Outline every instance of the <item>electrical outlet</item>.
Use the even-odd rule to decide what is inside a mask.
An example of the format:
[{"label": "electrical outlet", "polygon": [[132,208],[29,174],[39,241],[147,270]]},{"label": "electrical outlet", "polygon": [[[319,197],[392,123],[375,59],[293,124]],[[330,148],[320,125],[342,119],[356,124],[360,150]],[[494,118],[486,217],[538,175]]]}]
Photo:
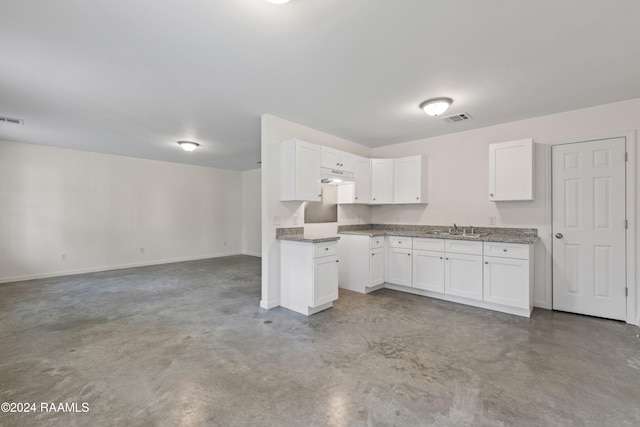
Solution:
[{"label": "electrical outlet", "polygon": [[293,215],[292,217],[292,221],[293,225],[297,225],[298,223],[298,215]]},{"label": "electrical outlet", "polygon": [[496,217],[494,216],[490,216],[489,219],[489,225],[496,225]]},{"label": "electrical outlet", "polygon": [[145,249],[144,247],[140,247],[140,253],[143,254],[145,253]]},{"label": "electrical outlet", "polygon": [[67,254],[65,253],[64,252],[61,256],[61,259],[64,260],[62,261],[67,260]]},{"label": "electrical outlet", "polygon": [[226,246],[227,244],[227,243],[225,240],[223,243],[223,246]]},{"label": "electrical outlet", "polygon": [[280,224],[280,216],[276,215],[274,215],[273,218],[273,223],[275,226],[279,226]]}]

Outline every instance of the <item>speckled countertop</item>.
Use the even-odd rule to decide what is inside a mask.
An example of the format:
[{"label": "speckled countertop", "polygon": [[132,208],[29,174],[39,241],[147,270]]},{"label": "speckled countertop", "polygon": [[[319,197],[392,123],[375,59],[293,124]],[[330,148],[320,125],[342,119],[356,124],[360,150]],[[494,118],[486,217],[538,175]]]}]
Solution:
[{"label": "speckled countertop", "polygon": [[336,241],[340,239],[340,237],[335,235],[333,236],[324,236],[318,235],[304,234],[304,227],[293,227],[289,228],[276,228],[276,239],[278,240],[297,241],[301,242],[318,243]]},{"label": "speckled countertop", "polygon": [[[459,240],[481,241],[505,243],[533,244],[539,239],[537,235],[537,229],[527,228],[473,227],[474,233],[480,235],[476,237],[467,236],[466,234],[449,234],[447,226],[411,225],[364,224],[359,225],[343,226],[338,226],[338,234],[364,235],[373,237],[380,236],[393,236]],[[461,232],[466,229],[469,233],[472,227],[469,226],[465,227],[457,227]]]}]

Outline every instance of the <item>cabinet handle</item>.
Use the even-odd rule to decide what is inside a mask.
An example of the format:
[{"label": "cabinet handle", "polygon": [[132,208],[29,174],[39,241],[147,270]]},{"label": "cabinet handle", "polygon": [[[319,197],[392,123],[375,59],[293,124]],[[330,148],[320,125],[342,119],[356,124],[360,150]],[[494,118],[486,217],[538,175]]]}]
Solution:
[{"label": "cabinet handle", "polygon": [[338,163],[336,163],[336,166],[340,166],[340,164]]},{"label": "cabinet handle", "polygon": [[355,200],[358,200],[358,197],[356,195]]},{"label": "cabinet handle", "polygon": [[370,254],[373,256],[375,256],[375,253]]},{"label": "cabinet handle", "polygon": [[448,256],[447,258],[444,259],[449,260]]},{"label": "cabinet handle", "polygon": [[507,250],[508,249],[503,249],[503,253],[504,251],[506,254]]},{"label": "cabinet handle", "polygon": [[490,197],[494,197],[494,194],[492,193],[490,193]]},{"label": "cabinet handle", "polygon": [[440,257],[441,261],[443,258],[444,257]]},{"label": "cabinet handle", "polygon": [[488,262],[484,261],[486,262],[484,263],[488,265]]},{"label": "cabinet handle", "polygon": [[416,196],[416,200],[419,200],[421,198],[417,197]]},{"label": "cabinet handle", "polygon": [[409,256],[411,256],[411,253],[406,254]]},{"label": "cabinet handle", "polygon": [[373,200],[375,201],[376,199],[374,196]]},{"label": "cabinet handle", "polygon": [[339,260],[336,260],[336,263],[339,263]]},{"label": "cabinet handle", "polygon": [[328,251],[329,249],[330,248],[326,247],[325,250]]}]

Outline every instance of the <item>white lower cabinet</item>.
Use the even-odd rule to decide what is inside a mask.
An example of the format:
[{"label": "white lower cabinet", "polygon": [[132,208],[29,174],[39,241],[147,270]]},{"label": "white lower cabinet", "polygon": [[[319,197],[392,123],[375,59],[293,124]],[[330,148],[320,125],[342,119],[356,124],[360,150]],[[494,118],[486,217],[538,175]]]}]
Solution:
[{"label": "white lower cabinet", "polygon": [[305,315],[310,315],[331,307],[334,300],[338,299],[339,266],[337,252],[337,242],[333,241],[329,242],[315,243],[309,242],[280,240],[281,264],[281,306]]},{"label": "white lower cabinet", "polygon": [[413,256],[413,286],[414,288],[443,293],[445,284],[445,270],[444,253],[440,252],[419,250],[414,249]]},{"label": "white lower cabinet", "polygon": [[484,301],[522,309],[530,313],[533,306],[532,283],[533,279],[532,258],[531,253],[532,249],[531,245],[505,244],[486,242],[485,247],[485,253],[494,255],[484,257]]},{"label": "white lower cabinet", "polygon": [[412,286],[412,238],[389,236],[387,242],[387,263],[386,280],[387,282],[403,286]]},{"label": "white lower cabinet", "polygon": [[483,279],[482,274],[483,270],[482,261],[482,255],[455,254],[457,253],[450,254],[448,252],[445,256],[445,276],[444,293],[476,300],[482,300],[483,296]]},{"label": "white lower cabinet", "polygon": [[339,267],[339,287],[345,289],[362,293],[367,293],[378,289],[384,284],[385,278],[385,236],[380,236],[356,235],[342,234],[339,243],[340,260]]},{"label": "white lower cabinet", "polygon": [[314,277],[313,296],[310,307],[318,307],[338,299],[338,278],[339,276],[338,261],[336,256],[328,256],[314,259]]},{"label": "white lower cabinet", "polygon": [[369,286],[371,287],[383,284],[384,282],[384,248],[379,248],[377,249],[372,249],[370,252],[370,271]]},{"label": "white lower cabinet", "polygon": [[[422,238],[414,238],[411,247],[404,238],[388,237],[387,286],[394,289],[514,314],[529,317],[533,307],[533,272],[532,255],[533,245],[475,241]],[[406,272],[411,268],[411,276]]]}]

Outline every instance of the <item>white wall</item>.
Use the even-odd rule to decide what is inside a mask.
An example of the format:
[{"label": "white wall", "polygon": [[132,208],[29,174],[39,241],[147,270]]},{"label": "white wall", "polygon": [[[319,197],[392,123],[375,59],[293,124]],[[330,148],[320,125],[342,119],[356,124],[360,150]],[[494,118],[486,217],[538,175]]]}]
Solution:
[{"label": "white wall", "polygon": [[242,250],[243,254],[261,257],[261,168],[242,172],[243,213],[243,222],[242,233],[243,237]]},{"label": "white wall", "polygon": [[0,141],[0,282],[10,281],[124,267],[237,254],[242,251],[242,173],[238,172],[35,145]]},{"label": "white wall", "polygon": [[[267,114],[262,116],[261,126],[262,168],[262,299],[260,304],[264,308],[270,308],[280,305],[280,266],[279,247],[275,238],[276,228],[285,227],[302,226],[304,215],[303,202],[280,202],[280,160],[278,143],[294,138],[300,139],[313,143],[339,149],[366,157],[371,157],[371,149],[347,140]],[[339,214],[339,221],[351,222],[352,218],[343,218],[352,215],[356,223],[358,214],[368,222],[370,215],[370,210],[369,206],[347,208],[346,215],[344,209]],[[293,222],[294,214],[297,218],[297,225]]]},{"label": "white wall", "polygon": [[[448,224],[486,226],[491,216],[496,216],[498,226],[538,228],[542,242],[537,245],[535,273],[536,278],[535,295],[536,306],[551,308],[551,260],[550,256],[551,236],[550,219],[547,214],[550,207],[549,181],[550,171],[548,152],[550,145],[582,137],[587,138],[608,133],[635,131],[640,128],[640,99],[605,105],[431,138],[377,148],[373,150],[374,157],[397,157],[418,154],[429,155],[429,204],[425,206],[377,206],[373,208],[373,223]],[[535,144],[535,202],[489,202],[488,197],[488,145],[492,143],[524,138],[533,137]],[[640,316],[640,291],[637,295],[636,316]],[[636,174],[636,191],[640,190],[640,174]],[[640,265],[640,251],[636,251],[636,265]],[[636,212],[636,222],[640,226],[640,214]],[[640,236],[636,234],[636,247]]]}]

